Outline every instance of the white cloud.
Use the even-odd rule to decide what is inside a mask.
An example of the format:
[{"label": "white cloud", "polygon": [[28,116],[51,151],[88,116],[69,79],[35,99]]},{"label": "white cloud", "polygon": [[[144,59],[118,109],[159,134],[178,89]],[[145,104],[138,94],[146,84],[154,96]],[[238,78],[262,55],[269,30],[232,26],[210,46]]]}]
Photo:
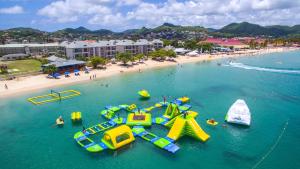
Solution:
[{"label": "white cloud", "polygon": [[297,11],[300,11],[300,0],[296,0],[291,2],[287,0],[211,0],[208,1],[204,0],[194,0],[182,1],[170,0],[161,4],[147,3],[141,3],[135,10],[128,12],[127,16],[132,20],[136,20],[147,24],[151,26],[157,26],[165,22],[183,25],[199,25],[217,27],[223,26],[229,23],[234,22],[248,21],[265,25],[269,23],[280,24],[293,24],[296,22],[300,23],[300,18]]},{"label": "white cloud", "polygon": [[112,10],[103,4],[109,2],[109,0],[79,0],[81,1],[75,0],[65,0],[63,1],[57,1],[53,2],[50,4],[39,10],[38,13],[40,15],[46,16],[56,21],[61,23],[78,21],[78,19],[82,16],[89,15],[110,14]]},{"label": "white cloud", "polygon": [[103,15],[97,15],[93,17],[89,20],[88,21],[89,24],[97,25],[108,26],[106,25],[113,26],[121,26],[126,25],[127,21],[128,21],[127,18],[123,17],[121,13],[119,13],[112,15],[113,14]]},{"label": "white cloud", "polygon": [[0,13],[3,14],[19,14],[24,13],[24,11],[23,7],[16,5],[11,7],[5,8],[0,8]]},{"label": "white cloud", "polygon": [[214,0],[187,0],[183,1],[173,0],[169,0],[162,2],[153,3],[145,2],[142,0],[59,0],[51,3],[38,11],[38,14],[45,16],[57,22],[77,22],[82,19],[89,24],[102,26],[108,28],[114,28],[117,26],[121,29],[133,27],[139,27],[143,26],[154,27],[166,22],[183,25],[200,25],[208,27],[220,27],[232,22],[237,22],[246,21],[265,25],[274,24],[300,24],[300,0]]},{"label": "white cloud", "polygon": [[120,6],[127,5],[128,6],[133,5],[137,5],[141,3],[141,0],[117,0],[117,5]]}]

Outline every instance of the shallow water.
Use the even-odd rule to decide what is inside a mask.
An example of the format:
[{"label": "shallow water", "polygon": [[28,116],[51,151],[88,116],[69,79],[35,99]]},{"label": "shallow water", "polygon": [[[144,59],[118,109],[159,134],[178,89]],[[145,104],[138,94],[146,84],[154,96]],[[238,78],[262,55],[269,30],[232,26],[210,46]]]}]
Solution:
[{"label": "shallow water", "polygon": [[[1,168],[6,169],[24,168],[29,169],[59,169],[74,168],[83,169],[92,168],[119,169],[136,168],[140,169],[165,168],[203,168],[210,169],[221,168],[225,169],[246,168],[252,168],[260,161],[257,168],[266,169],[284,168],[289,169],[300,168],[299,158],[300,154],[300,75],[294,74],[262,71],[253,69],[249,70],[226,66],[217,66],[216,62],[185,64],[181,67],[177,66],[146,71],[142,73],[132,73],[124,75],[120,75],[87,83],[57,88],[54,90],[74,89],[82,92],[81,96],[59,102],[35,106],[26,101],[26,98],[49,92],[51,90],[43,90],[12,98],[0,100],[0,132],[1,136],[0,143],[0,158]],[[149,106],[162,99],[162,95],[169,95],[169,100],[187,94],[191,99],[192,109],[200,113],[197,119],[201,127],[212,136],[206,143],[199,142],[188,137],[180,139],[177,143],[181,149],[174,155],[159,149],[153,145],[138,138],[133,144],[115,152],[110,151],[96,154],[89,153],[77,145],[73,139],[73,134],[82,128],[81,126],[72,126],[69,120],[71,111],[82,111],[85,127],[105,121],[98,113],[107,105],[114,105],[136,103],[141,107]],[[262,68],[291,69],[300,69],[300,51],[271,54],[263,57],[238,58],[235,62]],[[226,113],[230,105],[238,98],[245,99],[252,113],[252,126],[248,128],[229,125],[225,129],[220,125],[216,127],[207,126],[205,122],[206,118],[214,118],[222,124]],[[152,96],[149,101],[138,100],[137,91],[144,88],[149,90]],[[165,127],[154,125],[150,130],[159,136],[164,136],[169,132]],[[66,121],[65,127],[61,128],[52,127],[58,115],[63,115]],[[261,160],[268,153],[270,154],[262,161]],[[286,130],[282,130],[287,123]],[[274,150],[269,152],[273,146]],[[158,110],[155,114],[160,114]],[[281,139],[277,140],[281,134]]]}]

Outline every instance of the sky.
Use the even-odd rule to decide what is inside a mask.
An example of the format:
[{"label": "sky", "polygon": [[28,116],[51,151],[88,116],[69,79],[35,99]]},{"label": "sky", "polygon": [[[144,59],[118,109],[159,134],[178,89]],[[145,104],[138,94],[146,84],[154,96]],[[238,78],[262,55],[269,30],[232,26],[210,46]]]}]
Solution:
[{"label": "sky", "polygon": [[300,0],[0,0],[0,29],[4,29],[16,27],[31,27],[46,31],[54,31],[68,27],[74,28],[82,26],[92,30],[103,29],[109,29],[115,31],[122,31],[122,30],[145,27],[156,27],[166,22],[178,25],[193,25],[215,28],[219,28],[233,22],[241,22],[245,21],[263,25],[293,25],[300,24]]}]

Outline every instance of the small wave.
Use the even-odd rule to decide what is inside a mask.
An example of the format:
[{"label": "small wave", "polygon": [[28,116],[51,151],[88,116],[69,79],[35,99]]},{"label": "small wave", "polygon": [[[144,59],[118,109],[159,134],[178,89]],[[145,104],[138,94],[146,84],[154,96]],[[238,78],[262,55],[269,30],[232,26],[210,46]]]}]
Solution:
[{"label": "small wave", "polygon": [[300,70],[286,69],[269,68],[260,67],[252,66],[241,63],[233,62],[228,63],[230,64],[226,64],[222,66],[228,66],[238,68],[249,70],[254,70],[268,72],[278,73],[291,74],[300,74]]}]

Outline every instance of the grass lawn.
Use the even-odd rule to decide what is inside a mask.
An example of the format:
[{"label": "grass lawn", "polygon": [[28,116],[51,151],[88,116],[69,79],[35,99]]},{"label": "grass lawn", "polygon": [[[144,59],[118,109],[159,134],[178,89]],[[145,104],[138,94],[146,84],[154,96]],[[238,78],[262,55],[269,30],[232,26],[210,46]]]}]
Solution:
[{"label": "grass lawn", "polygon": [[4,61],[0,62],[0,64],[6,64],[8,67],[8,71],[12,74],[18,73],[35,72],[39,72],[37,71],[41,70],[41,62],[33,59],[29,59],[27,60],[22,60],[8,61]]}]

